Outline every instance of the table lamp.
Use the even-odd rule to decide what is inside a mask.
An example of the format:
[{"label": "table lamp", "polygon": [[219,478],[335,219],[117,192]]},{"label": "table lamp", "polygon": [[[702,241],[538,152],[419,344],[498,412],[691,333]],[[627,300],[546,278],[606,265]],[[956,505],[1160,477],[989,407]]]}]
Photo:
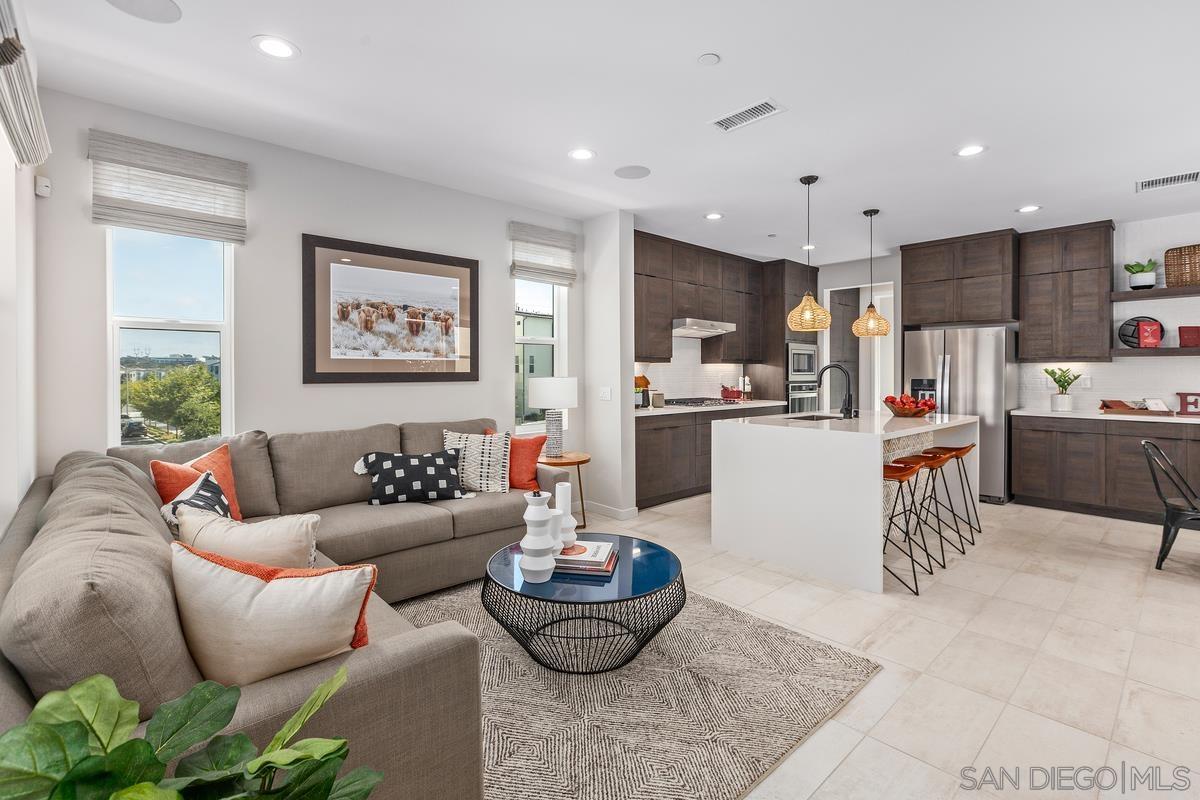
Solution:
[{"label": "table lamp", "polygon": [[562,445],[563,422],[562,410],[577,407],[577,379],[573,377],[538,377],[528,379],[527,388],[528,392],[527,403],[530,408],[545,409],[546,434],[547,438],[544,448],[544,454],[548,457],[561,457],[563,452]]}]

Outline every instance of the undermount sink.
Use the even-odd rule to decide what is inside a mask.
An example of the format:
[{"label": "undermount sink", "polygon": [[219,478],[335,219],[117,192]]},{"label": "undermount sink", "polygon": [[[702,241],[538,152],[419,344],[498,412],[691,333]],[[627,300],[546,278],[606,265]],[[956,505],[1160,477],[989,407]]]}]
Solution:
[{"label": "undermount sink", "polygon": [[841,419],[842,418],[840,413],[814,412],[789,416],[788,419],[807,421],[815,421]]}]

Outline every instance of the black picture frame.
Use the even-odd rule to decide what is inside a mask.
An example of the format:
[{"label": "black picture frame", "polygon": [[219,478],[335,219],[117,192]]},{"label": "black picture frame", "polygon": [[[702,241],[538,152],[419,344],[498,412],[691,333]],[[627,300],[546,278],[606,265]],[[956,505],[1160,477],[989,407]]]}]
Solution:
[{"label": "black picture frame", "polygon": [[[302,237],[302,300],[303,384],[421,382],[477,382],[479,378],[479,264],[477,260],[304,233]],[[412,367],[433,362],[399,360],[389,364],[394,370],[380,368],[360,371],[324,371],[319,368],[317,345],[318,325],[329,325],[329,307],[323,303],[318,309],[317,254],[318,249],[341,251],[352,254],[427,263],[458,268],[466,271],[469,295],[469,368],[461,371],[433,371]],[[380,367],[386,366],[383,362],[377,362]]]}]

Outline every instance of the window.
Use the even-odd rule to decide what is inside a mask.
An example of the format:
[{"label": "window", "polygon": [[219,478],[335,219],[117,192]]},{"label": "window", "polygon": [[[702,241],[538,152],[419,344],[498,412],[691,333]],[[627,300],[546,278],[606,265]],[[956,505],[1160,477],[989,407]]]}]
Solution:
[{"label": "window", "polygon": [[231,302],[232,244],[185,236],[118,227],[108,228],[108,264],[110,287],[110,350],[112,357],[109,441],[130,444],[167,443],[202,438],[232,430],[231,364]]},{"label": "window", "polygon": [[516,374],[515,419],[518,433],[541,430],[544,425],[544,410],[529,408],[526,403],[528,378],[566,375],[566,287],[531,280],[515,279],[516,304],[515,309],[515,370]]}]

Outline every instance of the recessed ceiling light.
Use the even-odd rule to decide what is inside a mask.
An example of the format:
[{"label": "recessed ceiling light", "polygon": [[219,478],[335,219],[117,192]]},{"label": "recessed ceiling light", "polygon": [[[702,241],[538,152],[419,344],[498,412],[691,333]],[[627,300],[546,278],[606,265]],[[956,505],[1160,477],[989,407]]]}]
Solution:
[{"label": "recessed ceiling light", "polygon": [[1033,213],[1039,211],[1042,207],[1038,205],[1026,205],[1016,209],[1018,213]]},{"label": "recessed ceiling light", "polygon": [[620,178],[633,180],[642,179],[650,175],[652,170],[642,165],[628,165],[617,168],[614,172],[614,175]]},{"label": "recessed ceiling light", "polygon": [[715,66],[721,62],[721,57],[718,53],[704,53],[698,57],[697,61],[700,65],[709,66]]},{"label": "recessed ceiling light", "polygon": [[589,160],[595,157],[595,152],[586,148],[574,148],[567,153],[569,157],[575,160]]},{"label": "recessed ceiling light", "polygon": [[811,244],[804,244],[801,249],[806,251],[810,251],[815,249],[815,245]]},{"label": "recessed ceiling light", "polygon": [[961,147],[955,154],[960,157],[969,157],[981,154],[986,149],[985,146],[978,144],[971,144]]},{"label": "recessed ceiling light", "polygon": [[294,58],[300,54],[299,48],[292,43],[279,37],[270,35],[258,35],[251,38],[252,43],[258,51],[273,58],[284,59]]},{"label": "recessed ceiling light", "polygon": [[340,261],[345,263],[349,263],[353,260],[350,258],[341,258]]},{"label": "recessed ceiling light", "polygon": [[705,219],[712,221],[719,220],[723,218],[723,214],[719,212],[710,212],[705,215]]},{"label": "recessed ceiling light", "polygon": [[130,15],[146,21],[158,23],[173,23],[178,21],[182,15],[180,8],[173,0],[106,0],[110,5]]}]

